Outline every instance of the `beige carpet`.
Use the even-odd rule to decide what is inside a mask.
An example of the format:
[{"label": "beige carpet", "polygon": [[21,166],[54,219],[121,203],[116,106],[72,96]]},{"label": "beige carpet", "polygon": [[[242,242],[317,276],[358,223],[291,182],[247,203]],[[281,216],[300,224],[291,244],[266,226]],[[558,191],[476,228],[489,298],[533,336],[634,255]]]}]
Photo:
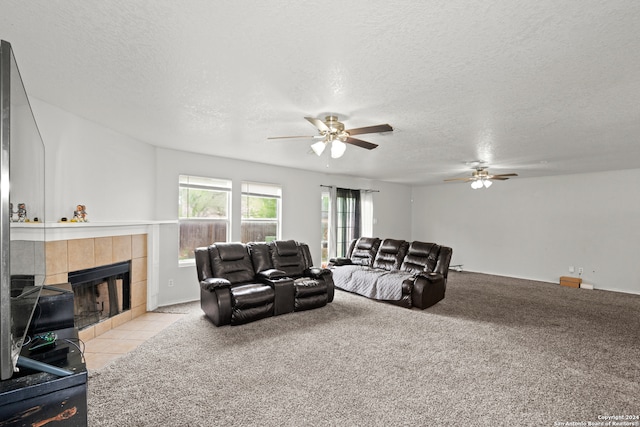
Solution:
[{"label": "beige carpet", "polygon": [[122,359],[90,375],[88,401],[90,426],[371,426],[556,426],[562,423],[598,422],[603,415],[640,415],[640,296],[565,288],[556,285],[470,273],[451,273],[445,300],[424,311],[408,310],[337,290],[335,301],[324,308],[270,318],[241,326],[216,328],[203,316],[196,302],[183,319]]}]

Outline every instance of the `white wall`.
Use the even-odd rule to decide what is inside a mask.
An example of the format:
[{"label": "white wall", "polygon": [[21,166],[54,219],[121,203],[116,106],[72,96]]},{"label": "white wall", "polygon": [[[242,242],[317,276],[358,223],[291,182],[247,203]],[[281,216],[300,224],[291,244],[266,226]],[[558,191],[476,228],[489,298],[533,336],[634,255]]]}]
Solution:
[{"label": "white wall", "polygon": [[[410,238],[411,232],[411,215],[410,206],[411,190],[409,186],[400,185],[342,176],[335,176],[293,169],[159,148],[155,151],[157,155],[156,182],[156,212],[158,220],[177,220],[178,174],[185,174],[220,178],[232,180],[235,196],[239,195],[241,182],[248,181],[271,183],[282,186],[282,238],[306,242],[309,246],[315,263],[319,266],[321,239],[321,185],[330,185],[352,188],[375,189],[381,191],[374,194],[374,215],[378,221],[374,228],[374,233],[382,237]],[[182,267],[178,266],[178,224],[166,224],[161,226],[160,282],[159,305],[199,299],[199,289],[195,267],[191,265]],[[240,223],[233,223],[231,241],[240,241]],[[231,208],[239,212],[240,197],[234,197]],[[169,280],[173,281],[174,287],[168,287]]]},{"label": "white wall", "polygon": [[559,276],[569,275],[569,266],[580,267],[584,268],[583,280],[596,288],[640,294],[640,263],[637,259],[640,247],[640,169],[623,171],[525,179],[521,178],[495,183],[490,189],[472,190],[468,184],[449,184],[415,187],[413,193],[412,238],[445,244],[454,248],[452,264],[464,264],[465,270],[559,283]]},{"label": "white wall", "polygon": [[96,222],[155,219],[155,147],[104,127],[39,100],[32,98],[30,102],[45,146],[45,181],[46,193],[45,221],[54,222],[63,217],[71,218],[77,204],[86,204],[89,221]]}]

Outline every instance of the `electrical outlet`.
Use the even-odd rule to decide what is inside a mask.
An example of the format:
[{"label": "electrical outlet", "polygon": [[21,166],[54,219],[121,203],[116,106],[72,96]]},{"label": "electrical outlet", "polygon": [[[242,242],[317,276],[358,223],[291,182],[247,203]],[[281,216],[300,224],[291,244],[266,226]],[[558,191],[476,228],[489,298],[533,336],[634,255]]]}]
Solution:
[{"label": "electrical outlet", "polygon": [[174,286],[174,282],[173,279],[169,279],[168,281],[168,285],[169,287],[173,287]]},{"label": "electrical outlet", "polygon": [[581,275],[583,274],[583,269],[584,268],[580,267],[578,269],[578,274]]}]

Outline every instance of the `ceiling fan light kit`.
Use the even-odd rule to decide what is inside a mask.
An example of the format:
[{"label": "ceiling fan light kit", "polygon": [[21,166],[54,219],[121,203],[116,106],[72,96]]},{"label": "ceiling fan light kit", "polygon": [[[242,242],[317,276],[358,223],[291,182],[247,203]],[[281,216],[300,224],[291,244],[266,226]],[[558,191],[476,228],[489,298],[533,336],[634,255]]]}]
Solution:
[{"label": "ceiling fan light kit", "polygon": [[338,120],[338,116],[330,115],[325,117],[324,121],[316,118],[308,117],[304,118],[319,130],[320,135],[305,137],[270,137],[267,139],[274,139],[309,138],[313,139],[322,138],[322,140],[314,143],[311,146],[312,151],[319,156],[323,153],[328,143],[331,143],[331,158],[339,158],[343,156],[346,150],[346,144],[350,144],[370,150],[375,148],[379,145],[352,137],[351,135],[356,135],[370,133],[379,133],[392,131],[393,129],[390,125],[386,124],[351,129],[345,130],[344,124]]},{"label": "ceiling fan light kit", "polygon": [[473,189],[488,188],[492,185],[492,181],[488,179],[482,179],[480,180],[475,180],[471,182],[471,188]]},{"label": "ceiling fan light kit", "polygon": [[324,141],[320,141],[311,145],[311,149],[319,156],[323,153],[326,146],[326,142]]},{"label": "ceiling fan light kit", "polygon": [[334,158],[339,158],[343,155],[346,150],[346,144],[343,142],[339,140],[334,140],[333,142],[332,140],[331,157]]}]

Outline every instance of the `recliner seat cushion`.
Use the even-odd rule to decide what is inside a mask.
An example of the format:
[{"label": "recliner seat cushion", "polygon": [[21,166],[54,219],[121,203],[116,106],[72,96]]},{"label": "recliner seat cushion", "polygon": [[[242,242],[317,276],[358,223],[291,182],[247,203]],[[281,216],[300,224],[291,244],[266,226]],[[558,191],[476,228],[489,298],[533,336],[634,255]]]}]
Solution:
[{"label": "recliner seat cushion", "polygon": [[325,295],[327,292],[327,286],[325,282],[314,279],[303,277],[294,280],[295,291],[296,298],[302,298],[310,296],[324,293]]},{"label": "recliner seat cushion", "polygon": [[275,295],[274,289],[267,285],[259,284],[247,284],[236,286],[231,288],[231,292],[234,309],[241,309],[260,306],[273,302]]},{"label": "recliner seat cushion", "polygon": [[273,316],[274,308],[274,303],[270,303],[265,305],[249,308],[239,309],[235,307],[232,310],[230,323],[233,325],[240,325]]}]

